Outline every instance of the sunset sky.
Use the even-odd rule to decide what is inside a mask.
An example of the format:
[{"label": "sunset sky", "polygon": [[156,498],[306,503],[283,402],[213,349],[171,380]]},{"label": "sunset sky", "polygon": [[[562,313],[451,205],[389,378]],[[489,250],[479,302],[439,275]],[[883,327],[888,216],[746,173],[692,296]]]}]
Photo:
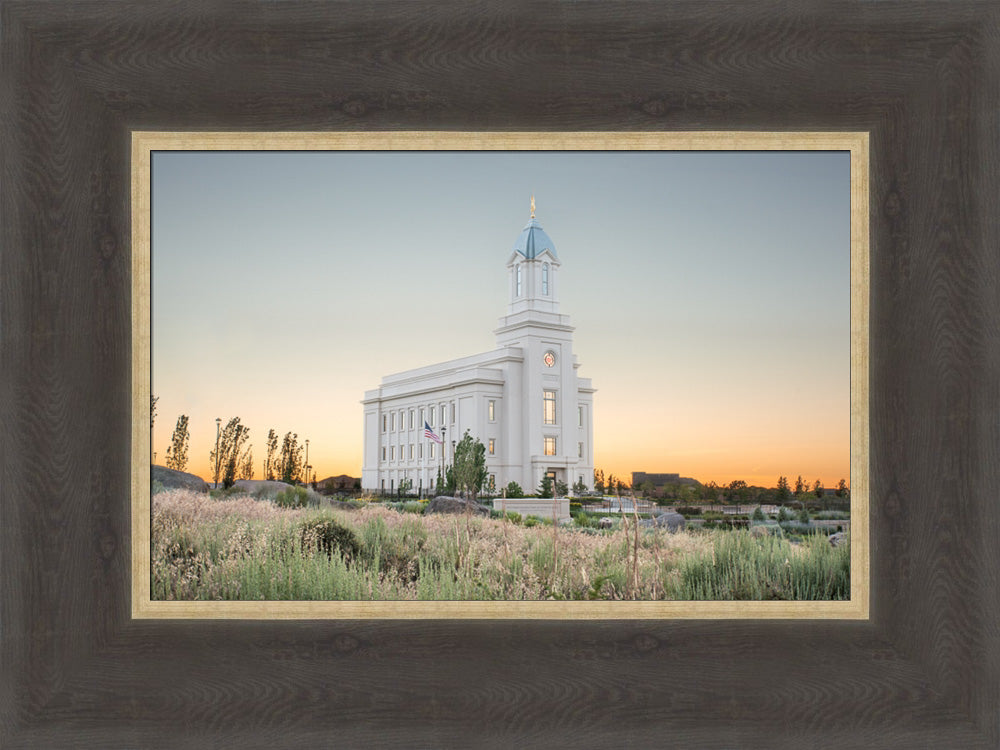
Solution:
[{"label": "sunset sky", "polygon": [[152,391],[159,399],[152,447],[161,465],[178,415],[191,417],[190,471],[209,479],[216,418],[240,417],[249,427],[259,479],[268,429],[310,439],[309,459],[319,478],[337,474],[361,475],[363,391],[376,387],[383,375],[494,349],[493,331],[507,304],[506,260],[536,198],[538,221],[553,240],[560,259],[560,311],[572,318],[580,375],[594,381],[595,466],[626,479],[631,471],[670,472],[722,484],[737,479],[773,487],[779,475],[832,485],[850,475],[850,181],[848,152],[158,152],[152,160]]}]

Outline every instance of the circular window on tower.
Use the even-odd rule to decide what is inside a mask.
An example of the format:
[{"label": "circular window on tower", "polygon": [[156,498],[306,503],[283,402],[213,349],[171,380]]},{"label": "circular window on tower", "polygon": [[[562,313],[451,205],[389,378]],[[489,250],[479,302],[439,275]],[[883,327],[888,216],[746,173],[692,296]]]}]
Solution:
[{"label": "circular window on tower", "polygon": [[553,367],[556,361],[556,357],[554,353],[550,350],[543,355],[543,361],[545,366],[550,368]]}]

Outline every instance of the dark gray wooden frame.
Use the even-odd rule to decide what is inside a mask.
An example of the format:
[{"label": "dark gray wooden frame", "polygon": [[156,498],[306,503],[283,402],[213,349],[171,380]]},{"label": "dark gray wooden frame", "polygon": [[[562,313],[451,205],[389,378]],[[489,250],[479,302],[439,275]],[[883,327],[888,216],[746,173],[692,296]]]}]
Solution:
[{"label": "dark gray wooden frame", "polygon": [[[1000,738],[1000,524],[995,511],[1000,449],[1000,230],[999,219],[1000,8],[993,2],[765,4],[746,2],[453,3],[2,2],[0,6],[0,147],[0,449],[3,465],[0,507],[0,746],[5,748],[320,747],[998,747]],[[620,622],[131,621],[129,614],[130,291],[128,133],[130,129],[865,130],[871,131],[871,427],[872,619],[867,622],[662,621]]]}]

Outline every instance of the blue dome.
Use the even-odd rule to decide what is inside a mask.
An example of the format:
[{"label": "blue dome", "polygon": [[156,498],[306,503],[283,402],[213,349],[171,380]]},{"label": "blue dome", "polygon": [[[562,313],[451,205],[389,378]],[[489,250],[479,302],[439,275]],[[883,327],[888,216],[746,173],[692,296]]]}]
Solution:
[{"label": "blue dome", "polygon": [[517,239],[513,249],[528,259],[533,259],[546,250],[550,251],[553,256],[557,258],[554,244],[534,217],[532,217]]}]

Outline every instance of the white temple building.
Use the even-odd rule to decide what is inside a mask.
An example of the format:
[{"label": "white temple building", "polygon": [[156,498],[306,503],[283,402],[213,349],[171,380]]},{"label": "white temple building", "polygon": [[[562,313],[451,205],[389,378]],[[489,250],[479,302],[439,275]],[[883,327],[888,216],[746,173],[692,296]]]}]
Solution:
[{"label": "white temple building", "polygon": [[[364,393],[364,440],[362,486],[368,491],[392,493],[406,480],[411,494],[433,493],[439,468],[450,463],[454,448],[467,430],[485,445],[487,470],[497,494],[512,480],[528,494],[535,492],[546,474],[571,486],[578,482],[593,488],[593,392],[590,379],[578,377],[569,316],[559,314],[560,262],[553,243],[536,220],[533,199],[530,220],[517,239],[507,259],[509,302],[506,314],[499,319],[494,350],[383,377],[380,387]],[[425,424],[443,443],[425,436]]]}]

